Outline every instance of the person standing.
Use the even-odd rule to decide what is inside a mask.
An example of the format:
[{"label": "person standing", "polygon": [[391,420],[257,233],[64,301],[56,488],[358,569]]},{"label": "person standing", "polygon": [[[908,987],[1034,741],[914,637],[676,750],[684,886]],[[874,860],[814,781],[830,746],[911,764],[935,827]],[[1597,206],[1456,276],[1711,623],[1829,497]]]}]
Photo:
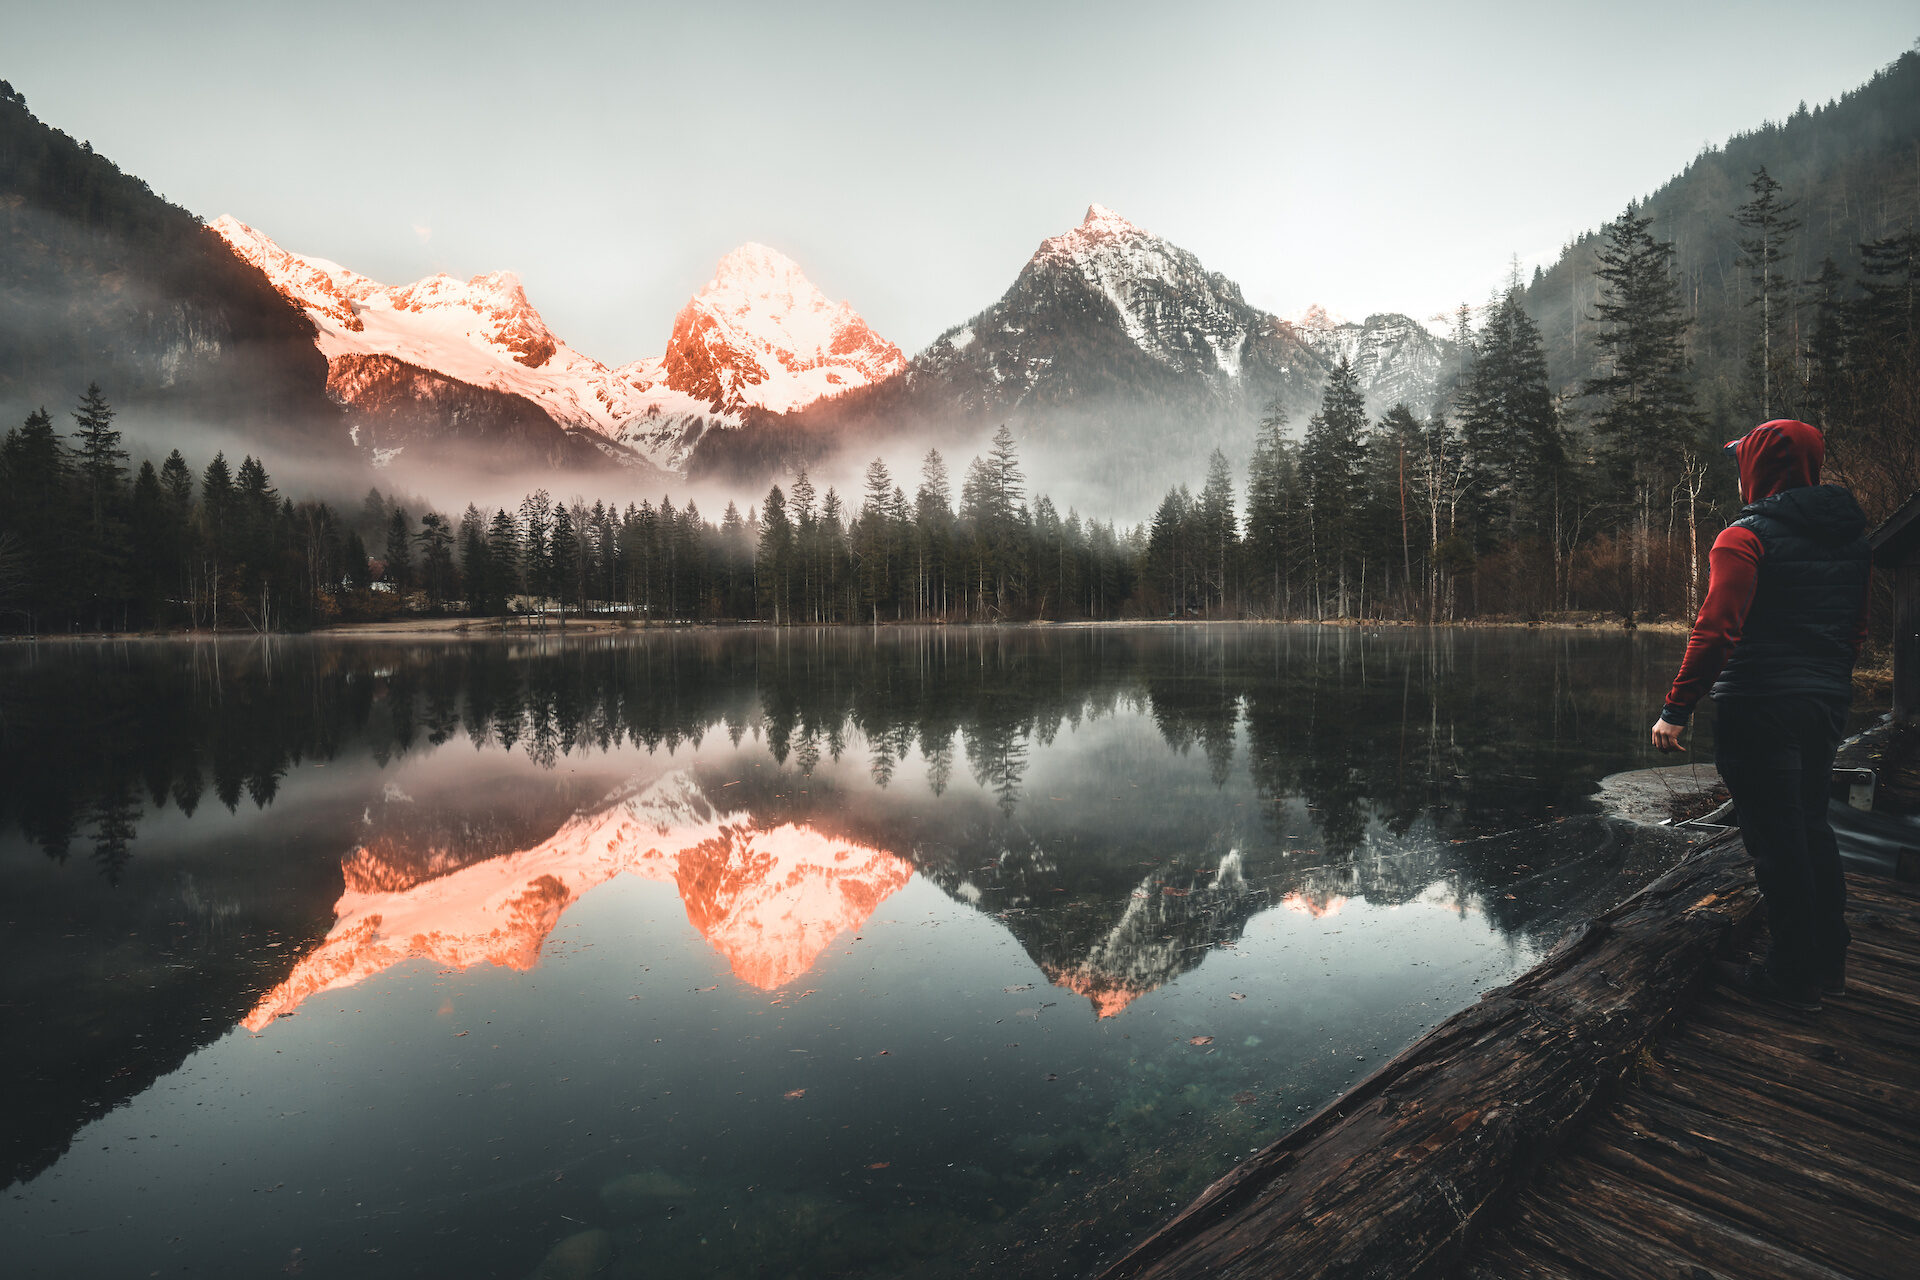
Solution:
[{"label": "person standing", "polygon": [[1865,515],[1848,489],[1819,483],[1825,443],[1820,430],[1802,421],[1768,421],[1727,446],[1738,464],[1743,508],[1710,549],[1710,584],[1675,681],[1652,731],[1652,744],[1664,752],[1684,750],[1679,738],[1697,701],[1710,690],[1716,707],[1715,763],[1729,790],[1767,911],[1772,941],[1763,961],[1721,967],[1723,981],[1758,998],[1795,1009],[1817,1012],[1823,995],[1844,994],[1845,953],[1851,939],[1844,922],[1845,881],[1827,811],[1832,766],[1851,702],[1852,670],[1866,637],[1870,564]]}]

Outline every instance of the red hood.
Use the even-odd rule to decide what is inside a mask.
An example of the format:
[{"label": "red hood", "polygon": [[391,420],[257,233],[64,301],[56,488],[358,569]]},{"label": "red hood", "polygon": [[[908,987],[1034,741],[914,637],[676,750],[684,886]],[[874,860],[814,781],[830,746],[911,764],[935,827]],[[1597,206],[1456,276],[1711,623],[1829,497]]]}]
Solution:
[{"label": "red hood", "polygon": [[1781,419],[1767,422],[1727,446],[1737,458],[1743,501],[1752,503],[1786,490],[1819,484],[1824,452],[1824,437],[1817,427],[1797,420]]}]

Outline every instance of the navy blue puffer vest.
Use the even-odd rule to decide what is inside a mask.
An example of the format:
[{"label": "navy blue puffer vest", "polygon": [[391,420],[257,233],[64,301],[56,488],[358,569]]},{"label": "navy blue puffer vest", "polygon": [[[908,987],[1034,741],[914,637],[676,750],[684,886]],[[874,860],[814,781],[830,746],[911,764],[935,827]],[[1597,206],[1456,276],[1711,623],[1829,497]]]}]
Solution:
[{"label": "navy blue puffer vest", "polygon": [[1863,536],[1866,518],[1850,492],[1837,486],[1823,485],[1788,489],[1745,507],[1734,524],[1751,530],[1762,544],[1755,595],[1739,641],[1712,690],[1715,698],[1807,694],[1851,699],[1856,629],[1870,579],[1870,550]]}]

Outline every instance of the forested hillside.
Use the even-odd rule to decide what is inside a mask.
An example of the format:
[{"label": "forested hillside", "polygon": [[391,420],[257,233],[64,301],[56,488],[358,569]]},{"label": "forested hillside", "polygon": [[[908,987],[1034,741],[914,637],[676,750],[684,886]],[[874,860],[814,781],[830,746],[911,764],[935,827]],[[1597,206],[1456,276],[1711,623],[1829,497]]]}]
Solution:
[{"label": "forested hillside", "polygon": [[[1764,415],[1752,361],[1761,323],[1740,241],[1752,235],[1734,221],[1756,172],[1764,167],[1790,207],[1786,220],[1798,224],[1782,237],[1777,271],[1785,286],[1774,355],[1807,372],[1823,261],[1830,258],[1844,277],[1860,274],[1860,245],[1913,229],[1920,216],[1920,51],[1909,51],[1857,89],[1823,105],[1802,104],[1795,114],[1709,148],[1637,207],[1658,239],[1673,243],[1672,269],[1688,320],[1697,399],[1714,432],[1727,438]],[[1592,316],[1602,288],[1595,270],[1604,235],[1596,228],[1575,238],[1552,267],[1536,272],[1525,294],[1527,309],[1541,331],[1551,384],[1559,392],[1577,392],[1582,381],[1600,376],[1603,357]]]},{"label": "forested hillside", "polygon": [[190,212],[170,203],[89,146],[39,121],[9,84],[0,80],[0,405],[12,422],[42,404],[65,404],[92,379],[102,382],[122,406],[169,408],[199,420],[301,432],[333,426],[346,447],[338,409],[325,395],[327,364],[315,348],[313,326]]}]

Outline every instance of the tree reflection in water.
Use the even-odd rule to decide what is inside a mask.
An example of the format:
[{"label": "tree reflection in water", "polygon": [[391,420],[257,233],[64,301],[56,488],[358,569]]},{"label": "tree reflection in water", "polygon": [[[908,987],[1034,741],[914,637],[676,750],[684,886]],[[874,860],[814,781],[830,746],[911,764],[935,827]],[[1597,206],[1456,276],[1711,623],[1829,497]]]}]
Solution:
[{"label": "tree reflection in water", "polygon": [[[1594,780],[1626,763],[1679,641],[1612,634],[1207,627],[679,633],[541,643],[271,641],[44,646],[0,653],[0,852],[37,847],[38,874],[9,874],[18,918],[6,935],[6,1000],[42,1033],[7,1069],[25,1126],[6,1152],[10,1180],[46,1166],[80,1124],[135,1093],[236,1020],[256,1025],[413,954],[445,964],[531,964],[567,904],[610,876],[629,872],[674,881],[691,922],[747,982],[773,990],[798,979],[829,938],[858,925],[913,872],[1001,924],[1051,980],[1104,1019],[1239,940],[1252,917],[1273,906],[1336,913],[1345,899],[1483,909],[1501,929],[1540,937],[1656,868],[1674,847],[1586,813]],[[417,796],[394,794],[394,765],[437,753],[468,753],[472,781]],[[66,861],[85,842],[100,875],[84,893]],[[1197,754],[1205,781],[1168,763]]]}]

